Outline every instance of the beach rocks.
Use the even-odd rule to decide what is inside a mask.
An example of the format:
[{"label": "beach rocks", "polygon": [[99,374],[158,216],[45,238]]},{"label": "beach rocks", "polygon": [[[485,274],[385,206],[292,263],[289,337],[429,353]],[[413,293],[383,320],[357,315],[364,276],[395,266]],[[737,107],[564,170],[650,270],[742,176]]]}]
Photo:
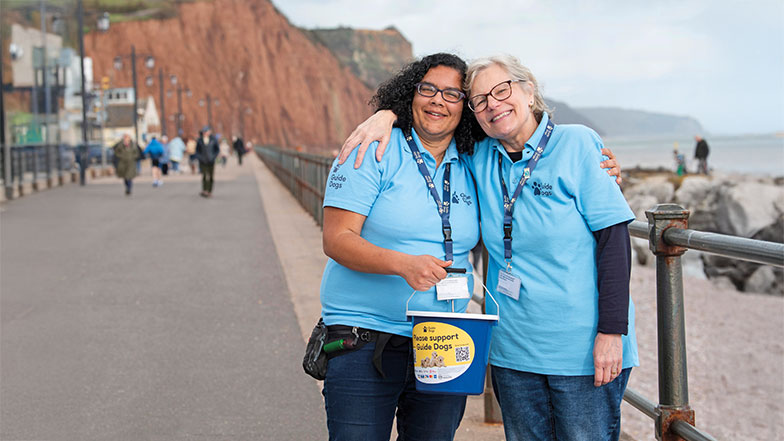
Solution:
[{"label": "beach rocks", "polygon": [[763,184],[758,182],[739,182],[734,185],[722,185],[718,187],[715,208],[717,230],[722,233],[746,237],[752,237],[764,228],[775,223],[783,215],[784,201],[784,187]]},{"label": "beach rocks", "polygon": [[[689,229],[699,230],[774,242],[784,243],[784,186],[781,182],[770,179],[739,175],[725,176],[687,176],[680,180],[669,173],[657,173],[645,172],[625,180],[624,194],[638,220],[645,220],[644,212],[659,203],[674,202],[690,210]],[[725,284],[729,282],[739,290],[751,292],[784,295],[784,272],[781,268],[755,264],[705,253],[690,251],[691,256],[700,255],[702,268],[695,264],[694,259],[684,259],[684,272],[694,273],[701,269],[708,278]],[[649,258],[641,257],[648,245],[634,239],[633,248],[637,262],[644,265]]]}]

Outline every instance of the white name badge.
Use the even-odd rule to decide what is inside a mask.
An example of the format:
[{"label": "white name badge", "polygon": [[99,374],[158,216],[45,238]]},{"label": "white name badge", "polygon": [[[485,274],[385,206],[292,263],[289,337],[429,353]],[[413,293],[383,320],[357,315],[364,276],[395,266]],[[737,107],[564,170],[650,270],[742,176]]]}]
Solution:
[{"label": "white name badge", "polygon": [[468,289],[468,278],[462,275],[458,276],[450,275],[436,284],[437,299],[440,301],[458,299],[464,299],[471,298],[471,294]]},{"label": "white name badge", "polygon": [[498,279],[497,290],[500,293],[510,297],[515,300],[519,299],[521,283],[520,279],[512,274],[503,270],[500,270]]}]

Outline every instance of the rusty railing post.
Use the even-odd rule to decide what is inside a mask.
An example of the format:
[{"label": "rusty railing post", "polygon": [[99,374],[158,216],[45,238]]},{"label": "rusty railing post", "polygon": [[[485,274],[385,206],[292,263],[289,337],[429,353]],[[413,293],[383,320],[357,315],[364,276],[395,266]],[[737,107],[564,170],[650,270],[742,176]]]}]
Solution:
[{"label": "rusty railing post", "polygon": [[694,412],[689,405],[685,335],[685,322],[681,256],[687,248],[667,244],[663,236],[668,228],[688,229],[689,211],[675,204],[660,204],[645,213],[649,222],[650,249],[656,256],[657,302],[658,373],[659,383],[659,416],[656,421],[656,438],[661,441],[678,441],[683,440],[669,428],[673,421],[682,420],[694,425]]}]

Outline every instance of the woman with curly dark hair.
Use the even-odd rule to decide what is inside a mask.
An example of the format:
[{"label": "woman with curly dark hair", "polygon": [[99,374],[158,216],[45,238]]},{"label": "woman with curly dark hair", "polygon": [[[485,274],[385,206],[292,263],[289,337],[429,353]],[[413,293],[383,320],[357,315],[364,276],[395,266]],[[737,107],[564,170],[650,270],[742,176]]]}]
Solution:
[{"label": "woman with curly dark hair", "polygon": [[[381,86],[371,102],[379,109],[393,109],[399,116],[398,127],[393,130],[384,160],[357,169],[334,162],[324,201],[323,248],[329,258],[321,284],[322,316],[328,328],[328,342],[345,340],[340,351],[330,353],[323,390],[330,440],[389,440],[392,424],[396,416],[399,439],[452,440],[465,408],[465,396],[417,393],[413,371],[412,324],[406,318],[406,302],[413,290],[418,292],[409,303],[412,310],[447,311],[448,302],[438,302],[435,286],[446,277],[448,267],[473,272],[467,256],[480,238],[475,188],[468,170],[457,155],[472,149],[471,127],[473,118],[467,110],[462,86],[466,65],[457,55],[435,54],[409,64],[395,77]],[[456,313],[464,311],[470,298],[470,275],[454,305]]]}]

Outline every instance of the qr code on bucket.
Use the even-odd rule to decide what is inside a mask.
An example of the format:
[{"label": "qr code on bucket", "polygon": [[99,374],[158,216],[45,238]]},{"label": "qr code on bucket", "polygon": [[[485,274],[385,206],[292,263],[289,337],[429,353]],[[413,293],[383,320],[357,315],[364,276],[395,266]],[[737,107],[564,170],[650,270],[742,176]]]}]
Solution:
[{"label": "qr code on bucket", "polygon": [[470,360],[470,350],[469,346],[461,346],[455,348],[455,356],[456,362],[465,362]]}]

